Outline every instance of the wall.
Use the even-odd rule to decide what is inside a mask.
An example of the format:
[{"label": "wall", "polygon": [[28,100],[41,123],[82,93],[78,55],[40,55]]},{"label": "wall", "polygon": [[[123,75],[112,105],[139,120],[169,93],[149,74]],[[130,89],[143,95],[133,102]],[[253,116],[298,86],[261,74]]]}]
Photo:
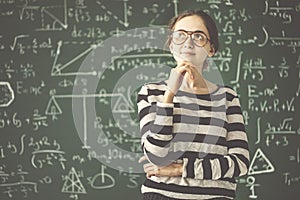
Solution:
[{"label": "wall", "polygon": [[175,64],[168,51],[164,47],[164,42],[167,35],[166,25],[171,17],[186,9],[202,8],[211,14],[219,27],[221,48],[219,52],[211,61],[213,65],[207,72],[207,76],[234,88],[240,96],[248,135],[251,155],[251,166],[248,174],[238,179],[237,199],[292,199],[299,188],[300,151],[299,138],[300,48],[300,31],[299,27],[300,11],[300,1],[255,0],[251,1],[169,0],[162,1],[104,0],[89,1],[84,0],[0,0],[0,179],[0,199],[104,199],[140,199],[140,186],[145,177],[137,160],[141,156],[136,103],[136,97],[139,87],[147,82],[167,79],[170,68]]}]

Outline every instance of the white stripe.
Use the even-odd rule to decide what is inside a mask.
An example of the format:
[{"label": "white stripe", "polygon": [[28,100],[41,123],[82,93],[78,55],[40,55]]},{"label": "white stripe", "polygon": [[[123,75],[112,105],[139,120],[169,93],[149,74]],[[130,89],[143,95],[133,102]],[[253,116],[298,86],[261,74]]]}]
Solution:
[{"label": "white stripe", "polygon": [[247,141],[247,134],[243,131],[230,131],[232,132],[228,132],[227,137],[228,142],[230,140],[242,140]]},{"label": "white stripe", "polygon": [[233,161],[229,156],[225,156],[226,160],[227,158],[228,166],[229,166],[228,170],[225,174],[224,177],[231,177],[229,178],[233,177],[233,176],[235,169],[235,165]]},{"label": "white stripe", "polygon": [[154,120],[156,114],[154,113],[150,113],[146,115],[140,120],[140,129],[142,129],[142,127],[143,127],[148,123]]},{"label": "white stripe", "polygon": [[163,99],[164,95],[149,95],[148,98],[149,103],[154,102],[163,102]]},{"label": "white stripe", "polygon": [[180,123],[174,123],[173,126],[173,131],[176,135],[177,132],[189,133],[193,133],[197,134],[198,133],[202,134],[206,134],[214,136],[222,137],[226,137],[227,132],[225,128],[216,126],[208,125],[200,125]]},{"label": "white stripe", "polygon": [[234,98],[231,102],[231,106],[240,106],[240,103],[238,98]]},{"label": "white stripe", "polygon": [[174,106],[174,104],[173,103],[169,103],[157,102],[157,106],[159,107],[166,108],[173,108]]},{"label": "white stripe", "polygon": [[224,94],[224,98],[218,99],[220,100],[215,100],[211,101],[211,100],[198,99],[185,96],[176,96],[175,103],[181,103],[181,102],[185,104],[195,104],[203,106],[211,107],[224,106],[226,105],[226,99]]},{"label": "white stripe", "polygon": [[216,180],[198,179],[191,178],[175,177],[163,177],[165,176],[159,177],[153,176],[152,175],[151,180],[158,183],[162,182],[166,184],[173,184],[182,186],[201,187],[217,187],[221,189],[227,189],[232,190],[236,188],[236,184],[225,181],[220,180]]},{"label": "white stripe", "polygon": [[188,109],[182,108],[174,108],[173,114],[180,114],[190,116],[197,117],[201,116],[202,117],[210,117],[223,120],[225,121],[226,119],[226,114],[224,109],[224,112],[215,112],[203,110],[193,110],[193,111]]},{"label": "white stripe", "polygon": [[144,142],[144,146],[146,150],[158,157],[164,157],[168,154],[169,150],[169,148],[167,148],[156,146],[152,144],[146,139]]},{"label": "white stripe", "polygon": [[229,150],[228,153],[231,154],[239,154],[244,155],[248,160],[249,158],[249,151],[245,149],[241,148],[233,148]]},{"label": "white stripe", "polygon": [[230,88],[226,87],[224,88],[226,92],[233,95],[233,96],[237,96],[237,95],[236,91],[235,91]]},{"label": "white stripe", "polygon": [[155,119],[154,124],[165,126],[171,126],[173,123],[173,116],[166,116],[156,115]]},{"label": "white stripe", "polygon": [[[208,188],[206,187],[215,187],[230,190],[235,190],[236,188],[236,184],[218,180],[219,181],[209,180],[193,179],[189,178],[173,177],[158,177],[152,176],[151,180],[157,182],[157,183],[162,182],[168,184],[173,184],[185,186],[197,187],[201,188],[202,187]],[[172,198],[187,199],[191,200],[194,199],[207,199],[219,197],[223,197],[224,196],[210,195],[204,195],[180,193],[162,190],[147,187],[143,185],[141,189],[142,193],[152,192],[161,194]]]},{"label": "white stripe", "polygon": [[168,141],[172,140],[173,136],[171,135],[156,134],[151,133],[153,134],[149,135],[155,139],[163,141]]},{"label": "white stripe", "polygon": [[144,100],[141,100],[141,101],[137,103],[138,108],[138,112],[139,112],[143,109],[149,106],[150,106],[150,104]]},{"label": "white stripe", "polygon": [[219,159],[212,159],[211,161],[210,159],[211,165],[212,175],[212,179],[216,180],[220,178],[221,178],[221,165]]},{"label": "white stripe", "polygon": [[202,163],[203,159],[196,159],[194,162],[194,172],[196,179],[203,179],[203,168]]},{"label": "white stripe", "polygon": [[232,115],[227,115],[228,123],[232,122],[239,123],[244,123],[244,120],[242,115],[238,114],[230,114]]},{"label": "white stripe", "polygon": [[147,89],[148,90],[147,86],[144,85],[144,87],[143,85],[138,93],[140,95],[147,95],[148,93]]},{"label": "white stripe", "polygon": [[195,143],[187,142],[175,142],[173,146],[173,150],[174,152],[181,151],[188,151],[206,153],[208,154],[209,153],[222,155],[226,155],[227,153],[227,148],[228,147],[214,144],[212,144],[199,143],[193,142]]}]

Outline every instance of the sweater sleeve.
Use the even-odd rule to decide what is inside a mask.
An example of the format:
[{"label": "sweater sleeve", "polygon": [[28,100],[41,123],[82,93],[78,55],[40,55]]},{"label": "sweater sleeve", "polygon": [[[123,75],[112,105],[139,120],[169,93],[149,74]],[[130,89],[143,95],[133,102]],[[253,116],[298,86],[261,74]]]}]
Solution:
[{"label": "sweater sleeve", "polygon": [[227,143],[227,154],[223,156],[219,156],[215,158],[210,158],[196,159],[192,160],[184,159],[184,168],[182,176],[185,177],[197,179],[209,179],[213,180],[222,179],[230,179],[238,177],[247,174],[249,166],[249,154],[247,136],[245,130],[244,121],[239,100],[239,99],[235,92],[232,100],[228,102],[226,113],[227,121],[225,125],[227,130],[226,145]]},{"label": "sweater sleeve", "polygon": [[[142,145],[144,153],[147,157],[149,161],[157,165],[162,166],[170,164],[172,161],[172,159],[168,157],[168,154],[171,146],[171,142],[173,138],[173,110],[174,106],[173,103],[168,103],[154,102],[156,101],[151,102],[148,98],[152,95],[149,92],[149,88],[145,84],[139,92],[137,101],[140,129]],[[163,95],[163,91],[158,91]],[[157,94],[152,97],[156,98]]]}]

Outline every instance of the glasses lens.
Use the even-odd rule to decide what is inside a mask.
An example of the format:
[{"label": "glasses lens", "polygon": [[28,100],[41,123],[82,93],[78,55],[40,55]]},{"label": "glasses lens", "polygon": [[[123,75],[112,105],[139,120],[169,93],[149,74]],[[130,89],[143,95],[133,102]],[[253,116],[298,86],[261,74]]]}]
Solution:
[{"label": "glasses lens", "polygon": [[176,31],[172,33],[172,41],[176,44],[180,44],[184,43],[187,38],[187,36],[188,36],[186,32],[182,31]]},{"label": "glasses lens", "polygon": [[[200,32],[195,32],[191,34],[191,38],[193,39],[195,45],[200,46],[200,47],[205,46],[208,40],[206,35],[202,32],[198,31]],[[172,34],[172,41],[176,44],[182,44],[186,41],[189,34],[187,32],[179,30],[180,31],[174,31]]]},{"label": "glasses lens", "polygon": [[197,32],[193,33],[192,37],[194,42],[195,42],[196,45],[200,46],[204,46],[207,42],[207,38],[205,34],[201,32]]}]

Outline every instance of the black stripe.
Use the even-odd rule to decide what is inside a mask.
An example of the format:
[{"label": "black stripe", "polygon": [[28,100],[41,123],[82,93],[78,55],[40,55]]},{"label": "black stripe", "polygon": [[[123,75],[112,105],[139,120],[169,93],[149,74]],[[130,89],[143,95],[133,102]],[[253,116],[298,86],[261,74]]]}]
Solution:
[{"label": "black stripe", "polygon": [[158,87],[163,86],[161,85],[166,85],[168,84],[164,81],[158,81],[154,82],[149,82],[145,84],[146,86],[149,85],[154,85]]},{"label": "black stripe", "polygon": [[169,156],[165,157],[159,157],[153,154],[145,148],[144,149],[146,153],[148,158],[149,158],[150,162],[151,162],[156,165],[162,166],[166,166],[172,163],[175,160],[171,160]]},{"label": "black stripe", "polygon": [[188,178],[195,178],[194,166],[195,158],[191,158],[193,159],[188,159],[188,162],[186,167],[187,175]]},{"label": "black stripe", "polygon": [[155,96],[164,95],[165,91],[164,90],[154,89],[148,89],[148,96],[154,95]]},{"label": "black stripe", "polygon": [[220,93],[219,91],[224,88],[224,86],[217,84],[218,88],[214,91],[210,93],[206,94],[196,94],[180,90],[177,92],[176,96],[186,96],[192,98],[208,100],[209,101],[214,100],[218,100],[225,97],[225,93]]},{"label": "black stripe", "polygon": [[[173,122],[176,123],[180,123],[195,124],[199,124],[200,122],[200,118],[198,117],[189,116],[185,115],[179,115],[175,114],[173,117]],[[201,121],[204,122],[204,121],[205,120]]]},{"label": "black stripe", "polygon": [[168,116],[172,116],[173,114],[173,108],[169,107],[163,107],[157,106],[157,111],[156,109],[157,115]]},{"label": "black stripe", "polygon": [[245,132],[245,127],[243,123],[229,123],[231,124],[226,124],[226,128],[228,132],[235,131],[240,131]]},{"label": "black stripe", "polygon": [[168,135],[172,134],[173,126],[165,126],[164,124],[164,126],[156,124],[154,124],[150,127],[150,131],[153,133],[156,133]]},{"label": "black stripe", "polygon": [[227,115],[237,114],[241,114],[242,116],[242,111],[240,106],[236,105],[238,106],[232,106],[228,107],[227,111],[226,112]]},{"label": "black stripe", "polygon": [[223,155],[208,153],[202,152],[196,151],[198,152],[188,151],[178,151],[174,152],[169,152],[170,156],[170,157],[180,159],[184,158],[188,158],[190,160],[198,158],[199,159],[213,159],[223,157]]},{"label": "black stripe", "polygon": [[212,179],[212,171],[211,166],[210,159],[205,159],[202,161],[203,171],[203,178],[206,179]]},{"label": "black stripe", "polygon": [[236,184],[237,182],[235,178],[220,178],[219,180],[227,181],[228,182]]},{"label": "black stripe", "polygon": [[229,150],[231,148],[242,148],[248,150],[248,143],[246,141],[242,140],[232,140],[228,141],[228,146]]},{"label": "black stripe", "polygon": [[[231,101],[235,98],[239,98],[237,96],[227,91],[226,91],[225,95],[226,93],[226,99],[229,101]],[[237,93],[231,88],[226,86],[224,87],[228,88],[234,92],[232,93]]]},{"label": "black stripe", "polygon": [[138,103],[143,100],[147,102],[148,102],[147,97],[148,99],[148,95],[143,95],[139,94],[137,97],[137,103]]},{"label": "black stripe", "polygon": [[234,166],[234,172],[233,176],[236,177],[238,177],[240,174],[240,170],[237,159],[234,155],[229,155],[232,160],[233,160]]},{"label": "black stripe", "polygon": [[167,148],[171,147],[170,146],[170,141],[166,141],[158,140],[152,137],[149,137],[148,135],[147,139],[150,143],[156,146]]},{"label": "black stripe", "polygon": [[225,105],[213,106],[201,105],[193,103],[181,103],[175,102],[174,105],[175,108],[181,108],[194,111],[197,110],[202,110],[216,112],[224,112],[226,111],[226,107]]},{"label": "black stripe", "polygon": [[159,183],[149,180],[151,179],[146,179],[144,183],[145,186],[147,187],[174,192],[185,194],[189,194],[208,195],[217,195],[234,198],[235,196],[235,190],[225,189],[226,188],[209,187],[205,187],[185,186],[181,186],[173,184],[166,184],[161,182]]},{"label": "black stripe", "polygon": [[235,154],[238,158],[240,160],[247,166],[248,169],[250,164],[249,158],[248,160],[244,155],[240,154]]},{"label": "black stripe", "polygon": [[141,132],[141,136],[143,136],[146,132],[150,130],[150,128],[153,124],[153,121],[151,121],[147,123],[141,128],[140,134]]},{"label": "black stripe", "polygon": [[141,194],[143,195],[143,200],[181,200],[183,199],[179,199],[165,196],[158,193],[150,192],[145,193]]},{"label": "black stripe", "polygon": [[227,172],[229,169],[229,165],[228,160],[224,157],[218,159],[221,167],[221,177],[224,177]]},{"label": "black stripe", "polygon": [[146,116],[146,115],[150,113],[150,108],[152,107],[148,106],[146,107],[144,107],[141,111],[140,109],[139,116],[139,120],[143,120],[141,119]]},{"label": "black stripe", "polygon": [[176,142],[194,142],[210,144],[214,144],[223,146],[227,146],[227,142],[225,138],[223,137],[214,136],[212,135],[200,134],[190,133],[192,134],[186,133],[179,133],[177,132],[174,137],[173,140],[174,144]]},{"label": "black stripe", "polygon": [[174,115],[173,116],[173,122],[176,123],[196,124],[199,125],[209,125],[221,127],[225,127],[225,121],[221,119],[210,117],[202,117],[196,116],[180,115],[176,114]]}]

